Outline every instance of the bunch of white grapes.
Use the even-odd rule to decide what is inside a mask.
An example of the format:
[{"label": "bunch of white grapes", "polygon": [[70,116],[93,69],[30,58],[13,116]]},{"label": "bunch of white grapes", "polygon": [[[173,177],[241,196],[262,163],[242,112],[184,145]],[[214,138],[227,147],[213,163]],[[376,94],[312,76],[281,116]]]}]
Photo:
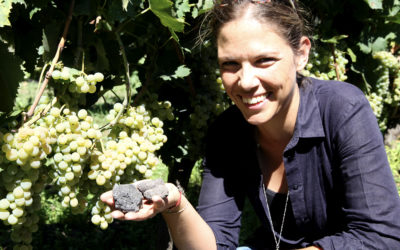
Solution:
[{"label": "bunch of white grapes", "polygon": [[64,83],[68,84],[68,88],[69,92],[74,93],[96,93],[96,84],[104,80],[104,75],[99,72],[92,74],[85,74],[84,72],[68,67],[64,67],[60,70],[54,70],[52,73],[52,77],[55,81]]},{"label": "bunch of white grapes", "polygon": [[145,107],[150,111],[151,111],[152,115],[157,117],[161,120],[164,121],[168,120],[171,121],[175,119],[174,110],[170,101],[158,101],[158,94],[154,93],[148,93],[143,99],[146,101],[144,102],[149,104]]},{"label": "bunch of white grapes", "polygon": [[[376,87],[377,91],[381,91],[383,93],[380,93],[385,100],[386,103],[396,105],[400,100],[400,63],[397,57],[390,52],[386,51],[381,51],[373,53],[373,58],[378,60],[382,64],[376,70],[381,71],[381,75]],[[393,79],[393,81],[389,80]]]},{"label": "bunch of white grapes", "polygon": [[[123,108],[123,104],[117,103],[107,116],[107,120],[110,122],[117,120],[115,125],[111,130],[101,152],[99,149],[93,153],[91,157],[90,170],[88,174],[88,179],[94,181],[98,186],[102,186],[106,189],[111,189],[116,183],[130,183],[145,178],[151,178],[152,174],[152,170],[160,161],[155,152],[160,149],[167,139],[162,128],[164,123],[157,117],[151,117],[150,111],[147,111],[144,105],[128,108],[124,114],[118,117]],[[106,229],[111,220],[110,216],[104,216],[111,210],[106,206],[100,207],[98,205],[92,211],[92,221],[99,226]],[[93,190],[93,183],[90,189]],[[102,218],[100,222],[99,216]],[[105,212],[98,212],[104,210]]]},{"label": "bunch of white grapes", "polygon": [[48,129],[41,127],[29,127],[23,126],[15,132],[8,132],[3,135],[1,139],[2,147],[1,165],[3,170],[0,174],[2,180],[0,192],[0,219],[4,224],[13,226],[13,232],[19,232],[16,228],[25,228],[21,237],[16,237],[21,234],[14,233],[14,239],[21,239],[17,242],[23,241],[24,244],[30,244],[31,238],[31,233],[37,230],[37,224],[31,223],[29,214],[33,213],[39,209],[40,201],[39,193],[43,190],[45,183],[45,177],[40,174],[41,167],[48,154],[52,151],[51,145],[52,141],[49,135]]},{"label": "bunch of white grapes", "polygon": [[92,209],[91,212],[92,216],[91,220],[94,225],[98,225],[103,230],[107,229],[109,224],[113,222],[113,218],[111,215],[112,210],[109,206],[104,203],[100,201],[97,201],[95,205]]},{"label": "bunch of white grapes", "polygon": [[6,159],[11,162],[14,162],[18,165],[24,170],[28,170],[32,168],[37,169],[41,167],[43,161],[52,151],[51,145],[52,141],[49,135],[49,131],[47,128],[38,126],[39,127],[22,127],[15,133],[11,132],[7,132],[2,136],[3,142],[1,149],[5,155]]},{"label": "bunch of white grapes", "polygon": [[[31,249],[32,233],[38,230],[38,213],[41,203],[40,195],[43,191],[45,186],[49,184],[58,189],[62,207],[69,207],[73,213],[83,212],[88,206],[87,201],[96,202],[92,209],[92,222],[105,230],[112,221],[111,208],[99,201],[99,195],[107,189],[112,189],[115,184],[124,183],[129,183],[152,176],[152,170],[160,161],[156,153],[167,140],[163,128],[163,121],[154,116],[142,105],[135,107],[130,107],[124,112],[122,104],[117,103],[106,118],[114,124],[105,139],[98,125],[94,123],[92,118],[85,109],[71,110],[65,107],[55,107],[45,109],[46,102],[38,106],[34,117],[38,118],[16,130],[7,130],[0,134],[0,219],[5,224],[11,226],[11,239],[15,244],[14,249]],[[166,110],[172,109],[170,103],[163,102],[158,105]]]},{"label": "bunch of white grapes", "polygon": [[374,112],[378,120],[379,125],[381,130],[384,131],[387,127],[387,121],[389,114],[391,113],[387,111],[390,106],[396,107],[400,100],[400,64],[397,58],[391,52],[385,51],[381,51],[373,53],[372,57],[377,60],[379,64],[374,71],[375,71],[378,76],[375,86],[371,89],[369,94],[366,95]]},{"label": "bunch of white grapes", "polygon": [[51,164],[52,169],[49,173],[50,177],[54,180],[56,185],[60,188],[59,195],[63,198],[62,205],[65,207],[71,207],[80,210],[86,208],[84,196],[79,195],[79,188],[84,168],[90,156],[94,146],[95,141],[101,139],[102,134],[97,125],[93,123],[93,119],[84,108],[77,112],[73,112],[66,108],[62,110],[54,106],[44,120],[49,127],[51,137],[55,138],[53,160]]},{"label": "bunch of white grapes", "polygon": [[37,214],[40,207],[40,193],[42,192],[47,179],[47,176],[40,174],[41,170],[37,169],[24,170],[14,162],[8,162],[6,166],[3,166],[5,170],[0,173],[2,180],[7,180],[7,182],[2,183],[7,191],[5,195],[0,196],[0,220],[2,220],[4,224],[12,226],[11,239],[14,242],[19,244],[14,247],[16,249],[31,249],[32,234],[38,230],[38,224],[39,218]]},{"label": "bunch of white grapes", "polygon": [[[167,140],[167,138],[164,134],[163,125],[163,121],[156,117],[152,117],[150,112],[146,110],[144,104],[137,107],[130,107],[123,116],[118,117],[116,124],[111,130],[103,152],[94,159],[91,168],[93,171],[93,176],[89,176],[89,180],[95,178],[98,185],[104,185],[114,178],[117,183],[121,180],[116,176],[122,176],[126,170],[130,170],[127,174],[129,175],[133,172],[128,167],[134,167],[135,172],[141,173],[136,178],[144,177],[149,179],[152,175],[152,169],[159,163],[159,159],[155,154]],[[113,108],[107,116],[107,121],[113,121],[116,117],[123,107],[121,103],[116,103]]]},{"label": "bunch of white grapes", "polygon": [[217,116],[229,107],[230,103],[227,98],[222,82],[222,80],[219,76],[211,85],[209,82],[204,82],[201,89],[205,92],[198,93],[191,101],[191,105],[193,110],[190,114],[190,134],[188,135],[189,143],[188,142],[191,157],[195,159],[201,155],[203,142],[202,141],[207,131],[208,126],[212,118]]},{"label": "bunch of white grapes", "polygon": [[311,54],[309,63],[306,66],[302,73],[304,76],[308,76],[324,80],[338,80],[343,81],[347,80],[346,71],[346,66],[348,61],[345,57],[346,53],[340,50],[336,49],[334,50],[334,54],[330,50],[322,48],[318,52],[314,50]]},{"label": "bunch of white grapes", "polygon": [[379,60],[383,67],[388,68],[392,71],[390,72],[397,73],[399,70],[399,62],[397,58],[391,52],[387,51],[381,51],[373,53],[373,58]]}]

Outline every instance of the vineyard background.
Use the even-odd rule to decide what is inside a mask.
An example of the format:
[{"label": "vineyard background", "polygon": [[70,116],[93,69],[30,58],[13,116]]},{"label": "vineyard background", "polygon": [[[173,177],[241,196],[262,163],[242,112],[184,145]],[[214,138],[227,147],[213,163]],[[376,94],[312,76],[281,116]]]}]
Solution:
[{"label": "vineyard background", "polygon": [[[1,0],[0,5],[0,125],[1,129],[0,176],[0,218],[6,218],[0,225],[0,249],[165,249],[169,247],[168,233],[160,216],[148,221],[135,223],[118,221],[110,222],[105,208],[96,206],[99,194],[116,183],[146,178],[159,178],[182,185],[191,201],[196,205],[201,179],[201,159],[207,125],[230,104],[224,93],[218,73],[214,43],[212,39],[202,40],[199,46],[197,38],[201,29],[203,13],[212,6],[213,0],[123,0],[119,1],[95,0],[68,1],[56,0]],[[400,0],[358,0],[334,1],[300,0],[310,11],[310,22],[313,28],[313,49],[309,64],[303,74],[326,79],[349,81],[364,91],[375,113],[387,146],[388,158],[400,191],[400,65],[399,61],[400,27]],[[72,153],[60,144],[60,140],[48,138],[50,152],[45,153],[45,158],[36,161],[39,166],[29,167],[19,153],[14,160],[11,148],[19,146],[12,138],[17,138],[25,126],[32,128],[45,127],[49,130],[60,123],[73,127],[71,118],[75,110],[80,127],[87,126],[102,133],[101,139],[94,135],[90,137],[89,129],[79,133],[91,145],[79,155],[77,171],[67,170],[76,166],[71,163]],[[99,170],[95,162],[99,163],[100,153],[108,149],[126,155],[126,151],[110,145],[119,143],[136,133],[136,142],[147,155],[134,162],[127,161],[122,172]],[[250,237],[259,223],[246,205],[241,238],[241,243]],[[45,108],[51,101],[65,115],[57,116],[57,109]],[[73,181],[64,183],[59,179],[73,172]],[[95,215],[101,215],[107,223],[93,223]],[[93,80],[95,72],[101,72],[105,79]],[[87,110],[93,121],[82,114],[81,109]],[[10,217],[7,213],[13,214],[15,225],[9,225]],[[159,130],[159,140],[149,136]],[[68,163],[63,171],[58,160]],[[127,126],[129,119],[139,127]],[[56,135],[61,139],[64,132],[57,131]],[[70,143],[80,141],[74,137]],[[28,203],[31,197],[35,206]],[[72,112],[66,115],[66,108]],[[153,120],[156,116],[162,121]]]}]

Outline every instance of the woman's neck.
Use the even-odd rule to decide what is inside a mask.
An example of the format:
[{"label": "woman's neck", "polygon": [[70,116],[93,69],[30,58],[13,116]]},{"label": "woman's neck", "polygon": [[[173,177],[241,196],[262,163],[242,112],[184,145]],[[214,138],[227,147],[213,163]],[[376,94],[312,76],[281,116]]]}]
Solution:
[{"label": "woman's neck", "polygon": [[276,118],[266,123],[257,126],[257,131],[256,138],[258,143],[261,147],[265,149],[271,147],[275,147],[282,148],[282,152],[285,147],[289,142],[293,135],[296,123],[300,100],[299,90],[297,86],[294,91],[293,96],[288,104],[287,104],[285,109]]}]

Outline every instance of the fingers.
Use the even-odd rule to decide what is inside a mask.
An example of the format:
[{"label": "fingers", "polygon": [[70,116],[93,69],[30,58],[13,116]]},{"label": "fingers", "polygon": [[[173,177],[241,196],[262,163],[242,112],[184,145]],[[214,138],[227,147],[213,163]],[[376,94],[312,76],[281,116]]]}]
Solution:
[{"label": "fingers", "polygon": [[109,206],[113,206],[114,205],[114,201],[111,189],[110,191],[108,191],[104,193],[100,196],[101,201],[109,205]]},{"label": "fingers", "polygon": [[[154,195],[151,200],[143,199],[142,206],[139,211],[135,212],[130,212],[124,213],[118,210],[112,210],[111,216],[116,219],[123,220],[142,221],[153,217],[157,214],[167,209],[169,205],[168,201],[170,197],[162,199],[160,196]],[[114,209],[114,201],[112,192],[111,190],[104,193],[100,195],[100,200],[108,205]],[[171,191],[175,189],[177,190],[175,186],[171,184],[173,186],[167,185],[170,191],[170,196],[172,192]],[[175,200],[175,195],[172,195],[172,200]]]}]

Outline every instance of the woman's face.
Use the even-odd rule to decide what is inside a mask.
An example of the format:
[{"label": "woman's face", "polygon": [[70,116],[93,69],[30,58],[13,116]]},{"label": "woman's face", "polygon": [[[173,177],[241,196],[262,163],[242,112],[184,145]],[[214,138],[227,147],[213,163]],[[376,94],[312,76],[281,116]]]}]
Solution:
[{"label": "woman's face", "polygon": [[[221,28],[217,38],[218,48],[218,58],[223,84],[228,95],[241,111],[247,121],[254,125],[261,125],[273,120],[279,121],[280,117],[286,120],[286,112],[291,109],[292,100],[298,93],[298,88],[296,82],[296,72],[304,67],[307,62],[310,45],[310,41],[305,37],[302,38],[299,51],[295,55],[288,42],[284,39],[275,31],[274,26],[265,23],[261,23],[248,15],[247,15],[224,24]],[[291,115],[297,116],[297,106],[296,113]]]}]

